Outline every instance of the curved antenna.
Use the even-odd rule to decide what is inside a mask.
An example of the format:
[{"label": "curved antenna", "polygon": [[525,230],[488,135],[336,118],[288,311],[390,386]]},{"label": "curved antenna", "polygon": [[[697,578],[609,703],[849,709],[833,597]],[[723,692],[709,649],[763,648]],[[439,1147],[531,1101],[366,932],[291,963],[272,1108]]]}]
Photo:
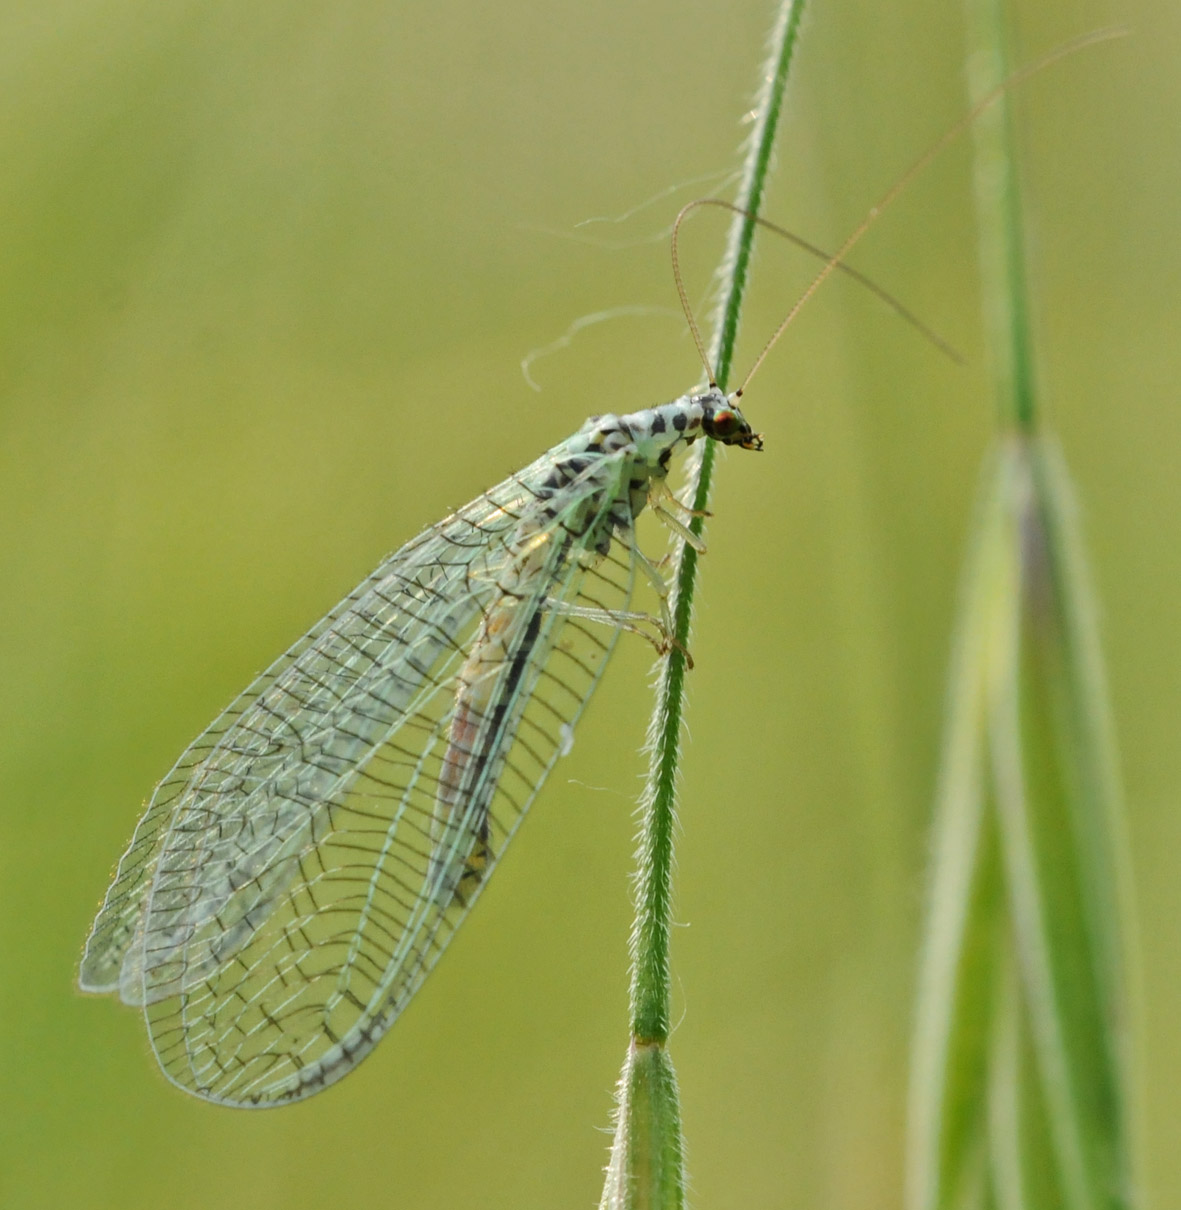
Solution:
[{"label": "curved antenna", "polygon": [[[924,169],[986,110],[998,101],[1008,90],[1058,61],[1086,47],[1125,36],[1129,31],[1123,27],[1112,27],[1089,32],[1056,48],[1031,64],[1016,71],[988,93],[921,154],[884,194],[821,269],[788,312],[765,345],[741,384],[733,393],[733,398],[739,399],[774,346],[805,304],[833,272],[844,267],[845,258],[887,208]],[[702,346],[695,324],[690,323],[699,352]],[[684,289],[678,279],[682,305],[686,305]]]},{"label": "curved antenna", "polygon": [[[695,332],[695,325],[687,310],[688,304],[681,283],[676,252],[677,231],[682,220],[697,208],[709,206],[724,209],[741,216],[783,238],[814,257],[826,262],[833,260],[833,254],[821,248],[788,229],[755,215],[728,201],[715,198],[701,198],[686,204],[679,213],[673,228],[673,264],[683,308],[691,328]],[[956,364],[965,365],[965,359],[954,347],[924,322],[904,304],[869,277],[845,262],[838,262],[835,267],[872,293],[904,321],[914,328],[920,335]]]},{"label": "curved antenna", "polygon": [[[704,345],[688,296],[680,268],[678,245],[679,231],[684,220],[696,207],[707,203],[704,201],[696,201],[685,204],[678,213],[674,221],[671,233],[671,261],[677,293],[694,343],[706,372],[710,390],[716,387],[716,377]],[[745,214],[739,207],[732,207],[740,213]]]}]

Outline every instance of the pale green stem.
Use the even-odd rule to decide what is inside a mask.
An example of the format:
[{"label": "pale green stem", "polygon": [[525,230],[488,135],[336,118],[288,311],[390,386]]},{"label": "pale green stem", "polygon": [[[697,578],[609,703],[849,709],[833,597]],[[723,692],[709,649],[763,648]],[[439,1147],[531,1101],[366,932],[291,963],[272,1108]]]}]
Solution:
[{"label": "pale green stem", "polygon": [[[675,644],[660,668],[656,705],[649,729],[650,768],[643,800],[643,823],[636,884],[637,914],[632,940],[632,1028],[635,1039],[664,1042],[669,1030],[669,948],[676,779],[680,760],[686,667],[698,557],[693,547],[681,544],[676,560],[671,597]],[[763,199],[790,62],[797,43],[803,0],[783,0],[772,36],[736,204],[747,213],[735,218],[719,275],[720,293],[719,325],[712,358],[718,384],[724,388],[729,374],[758,213]],[[694,510],[706,511],[716,452],[716,443],[702,440],[693,449],[698,453],[691,465]],[[690,527],[696,535],[703,531],[703,517],[694,516]]]}]

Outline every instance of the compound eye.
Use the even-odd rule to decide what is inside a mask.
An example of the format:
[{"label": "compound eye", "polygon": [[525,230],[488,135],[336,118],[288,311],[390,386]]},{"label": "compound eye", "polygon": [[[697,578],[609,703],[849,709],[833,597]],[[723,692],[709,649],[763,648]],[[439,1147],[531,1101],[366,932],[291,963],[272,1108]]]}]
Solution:
[{"label": "compound eye", "polygon": [[707,435],[723,442],[727,442],[740,434],[746,426],[744,420],[735,411],[728,409],[720,409],[704,419],[703,426]]},{"label": "compound eye", "polygon": [[703,418],[703,429],[708,436],[726,444],[744,444],[751,434],[750,428],[744,417],[734,408],[720,408]]}]

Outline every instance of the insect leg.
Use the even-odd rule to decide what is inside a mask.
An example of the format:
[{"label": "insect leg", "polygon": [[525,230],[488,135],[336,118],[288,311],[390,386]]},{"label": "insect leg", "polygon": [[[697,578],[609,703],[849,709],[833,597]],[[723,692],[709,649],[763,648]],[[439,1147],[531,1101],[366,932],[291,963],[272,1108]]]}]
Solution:
[{"label": "insect leg", "polygon": [[[685,507],[671,495],[671,491],[658,496],[654,494],[650,497],[650,507],[653,514],[686,543],[692,547],[700,554],[706,553],[707,548],[703,539],[687,527],[672,511],[665,503],[666,498],[672,501],[679,508]],[[695,513],[691,510],[687,510],[692,515],[706,515]]]}]

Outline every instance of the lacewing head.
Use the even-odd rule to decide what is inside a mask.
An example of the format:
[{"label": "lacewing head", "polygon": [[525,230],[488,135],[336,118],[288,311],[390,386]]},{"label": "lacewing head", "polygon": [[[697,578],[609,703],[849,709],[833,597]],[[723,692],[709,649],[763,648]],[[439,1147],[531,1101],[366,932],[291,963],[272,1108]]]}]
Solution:
[{"label": "lacewing head", "polygon": [[762,435],[754,433],[750,425],[736,405],[724,397],[716,403],[706,396],[702,427],[704,434],[726,445],[737,445],[744,449],[761,451],[763,447]]}]

